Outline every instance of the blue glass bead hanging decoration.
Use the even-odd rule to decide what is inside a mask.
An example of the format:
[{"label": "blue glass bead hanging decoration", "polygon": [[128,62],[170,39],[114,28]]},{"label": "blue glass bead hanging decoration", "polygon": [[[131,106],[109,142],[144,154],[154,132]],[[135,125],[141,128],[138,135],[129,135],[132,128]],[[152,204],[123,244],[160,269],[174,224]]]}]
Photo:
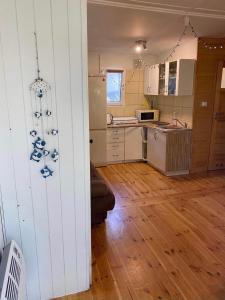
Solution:
[{"label": "blue glass bead hanging decoration", "polygon": [[51,116],[52,114],[53,113],[49,110],[46,111],[46,116]]},{"label": "blue glass bead hanging decoration", "polygon": [[51,154],[51,157],[54,162],[56,162],[59,158],[59,153],[55,148]]},{"label": "blue glass bead hanging decoration", "polygon": [[[30,136],[35,137],[35,141],[31,144],[33,145],[33,150],[30,156],[30,160],[37,162],[43,161],[45,166],[41,168],[40,172],[43,178],[45,179],[52,175],[54,171],[49,168],[46,164],[46,157],[49,156],[50,160],[56,162],[59,158],[59,154],[55,149],[51,152],[45,148],[47,144],[44,138],[44,134],[46,131],[48,135],[58,135],[58,129],[48,129],[44,126],[47,125],[48,128],[48,119],[46,124],[43,122],[34,122],[38,129],[38,131],[34,129],[30,131]],[[37,40],[37,35],[35,31],[34,34],[35,40],[36,58],[37,72],[37,76],[34,80],[30,85],[31,96],[31,100],[37,102],[35,103],[36,111],[32,111],[32,117],[42,120],[43,116],[48,117],[52,116],[51,107],[49,110],[48,103],[48,93],[51,93],[51,88],[49,84],[44,80],[40,76],[39,60]],[[44,100],[45,102],[45,110],[43,110]],[[39,135],[41,131],[42,139]]]},{"label": "blue glass bead hanging decoration", "polygon": [[31,136],[34,137],[37,135],[37,131],[35,130],[31,130],[30,133]]},{"label": "blue glass bead hanging decoration", "polygon": [[53,135],[57,135],[58,134],[58,130],[57,129],[53,129],[49,132]]},{"label": "blue glass bead hanging decoration", "polygon": [[43,90],[41,89],[37,89],[36,92],[37,97],[42,98],[44,93],[43,94]]},{"label": "blue glass bead hanging decoration", "polygon": [[46,142],[39,137],[32,143],[34,147],[35,148],[41,150],[43,150],[46,144]]},{"label": "blue glass bead hanging decoration", "polygon": [[30,156],[30,160],[32,160],[36,162],[39,162],[41,159],[43,155],[41,151],[37,149],[34,149]]},{"label": "blue glass bead hanging decoration", "polygon": [[42,113],[40,112],[35,112],[34,115],[38,120],[42,115]]},{"label": "blue glass bead hanging decoration", "polygon": [[32,84],[30,86],[30,90],[34,91],[35,95],[40,99],[45,95],[47,94],[48,90],[50,90],[50,85],[41,78],[39,76],[39,69],[38,72],[38,78],[36,78]]},{"label": "blue glass bead hanging decoration", "polygon": [[48,178],[46,177],[52,176],[53,172],[47,165],[45,167],[40,170],[41,174],[42,174],[43,178]]},{"label": "blue glass bead hanging decoration", "polygon": [[43,156],[45,157],[49,155],[50,153],[51,152],[46,149],[44,149],[43,152]]}]

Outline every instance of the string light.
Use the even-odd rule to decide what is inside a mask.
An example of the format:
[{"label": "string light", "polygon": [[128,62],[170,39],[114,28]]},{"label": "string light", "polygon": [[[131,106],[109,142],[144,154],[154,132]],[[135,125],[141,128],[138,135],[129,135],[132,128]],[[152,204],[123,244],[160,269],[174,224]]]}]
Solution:
[{"label": "string light", "polygon": [[185,22],[185,26],[183,31],[178,40],[176,44],[171,50],[166,58],[165,57],[164,63],[167,61],[171,58],[172,58],[177,49],[180,45],[189,28],[191,29],[191,32],[194,37],[197,38],[203,47],[210,50],[223,49],[224,47],[224,45],[220,43],[207,43],[199,37],[193,26],[190,21],[190,20],[186,15]]},{"label": "string light", "polygon": [[204,48],[208,48],[209,50],[218,49],[222,49],[224,48],[223,44],[219,43],[207,43],[199,37],[189,19],[189,25],[194,36],[199,39],[199,41],[202,45]]}]

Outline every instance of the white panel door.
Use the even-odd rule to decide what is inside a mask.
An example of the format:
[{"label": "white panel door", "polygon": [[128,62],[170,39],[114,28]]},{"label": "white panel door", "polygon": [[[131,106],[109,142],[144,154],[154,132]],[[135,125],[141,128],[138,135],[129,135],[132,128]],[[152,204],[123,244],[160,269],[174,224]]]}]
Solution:
[{"label": "white panel door", "polygon": [[[1,30],[0,43],[0,133],[3,142],[0,148],[0,163],[2,171],[0,175],[0,195],[3,206],[7,242],[13,238],[21,246],[26,262],[26,295],[28,300],[46,300],[66,294],[70,294],[88,289],[90,285],[90,176],[88,112],[88,86],[87,69],[86,0],[19,0],[0,1],[0,26]],[[32,107],[31,97],[29,88],[30,84],[37,76],[36,71],[34,31],[37,33],[41,75],[51,86],[51,107],[52,113],[56,118],[50,122],[48,129],[59,128],[59,135],[54,138],[46,135],[45,131],[39,133],[51,144],[50,151],[53,147],[59,150],[60,159],[57,163],[53,162],[50,157],[46,158],[47,162],[54,170],[53,176],[45,180],[41,177],[40,170],[44,165],[30,161],[30,154],[33,148],[32,144],[33,140],[29,133],[36,126],[32,119],[35,107]],[[49,108],[45,100],[43,104],[43,111]],[[48,123],[44,117],[43,124]]]},{"label": "white panel door", "polygon": [[142,139],[143,132],[143,128],[141,127],[127,127],[129,128],[125,128],[125,161],[134,160],[141,160],[143,157],[143,149],[142,145],[143,137]]},{"label": "white panel door", "polygon": [[[6,144],[8,153],[1,153],[1,164],[4,177],[1,181],[3,207],[4,211],[7,240],[14,239],[18,242],[22,249],[26,260],[27,268],[27,272],[33,275],[27,278],[27,288],[26,295],[28,299],[34,299],[40,296],[38,267],[33,205],[35,200],[32,190],[29,164],[29,131],[27,122],[26,97],[27,93],[29,94],[28,86],[23,86],[25,73],[22,67],[23,59],[24,41],[26,44],[27,28],[33,29],[33,20],[26,9],[31,9],[32,5],[23,1],[17,3],[14,1],[0,1],[1,53],[1,63],[0,70],[4,69],[4,77],[3,81],[5,94],[2,100],[4,104],[0,117],[1,122],[8,118],[6,124],[1,123],[0,127],[6,132],[0,137],[5,141],[0,148],[4,150]],[[35,53],[28,42],[26,52],[28,61],[31,55]],[[21,4],[23,7],[23,15],[21,24]],[[30,64],[25,70],[29,73]],[[12,165],[13,171],[11,175],[9,173]],[[11,191],[8,194],[8,186]],[[43,192],[39,190],[40,196]],[[30,80],[34,79],[30,76]],[[6,106],[6,111],[3,110]]]},{"label": "white panel door", "polygon": [[90,154],[91,160],[96,166],[105,165],[106,163],[106,130],[90,130]]}]

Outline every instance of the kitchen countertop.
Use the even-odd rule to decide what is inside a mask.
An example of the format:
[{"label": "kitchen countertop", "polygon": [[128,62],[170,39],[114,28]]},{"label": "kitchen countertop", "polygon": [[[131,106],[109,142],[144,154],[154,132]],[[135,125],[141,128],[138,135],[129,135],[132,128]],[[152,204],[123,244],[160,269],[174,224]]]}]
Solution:
[{"label": "kitchen countertop", "polygon": [[193,130],[190,128],[178,128],[166,129],[159,126],[150,122],[140,122],[142,123],[126,124],[113,124],[107,125],[107,128],[119,128],[134,127],[138,127],[153,128],[157,129],[163,132],[180,131],[189,130]]}]

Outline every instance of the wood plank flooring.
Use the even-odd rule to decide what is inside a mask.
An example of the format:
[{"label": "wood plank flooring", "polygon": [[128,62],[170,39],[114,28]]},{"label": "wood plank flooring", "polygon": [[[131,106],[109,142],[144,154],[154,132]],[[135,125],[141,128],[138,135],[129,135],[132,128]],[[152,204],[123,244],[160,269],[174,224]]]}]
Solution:
[{"label": "wood plank flooring", "polygon": [[114,210],[109,213],[105,223],[95,227],[92,231],[93,273],[93,284],[91,289],[87,292],[61,298],[61,300],[150,300],[225,300],[225,171],[216,171],[210,173],[169,178],[162,175],[144,163],[112,165],[98,169],[112,189],[116,197],[116,205]]}]

